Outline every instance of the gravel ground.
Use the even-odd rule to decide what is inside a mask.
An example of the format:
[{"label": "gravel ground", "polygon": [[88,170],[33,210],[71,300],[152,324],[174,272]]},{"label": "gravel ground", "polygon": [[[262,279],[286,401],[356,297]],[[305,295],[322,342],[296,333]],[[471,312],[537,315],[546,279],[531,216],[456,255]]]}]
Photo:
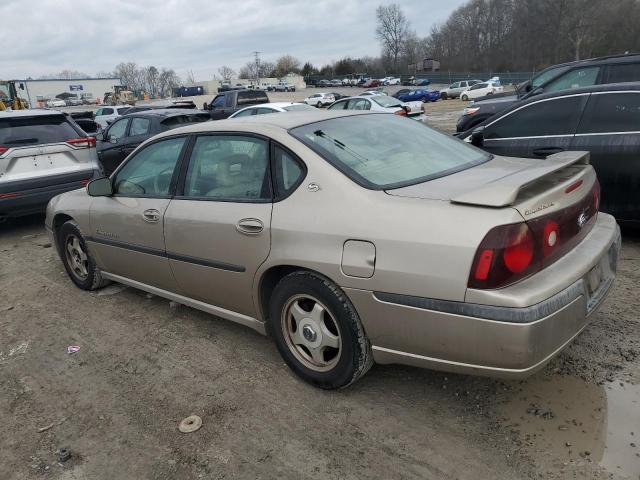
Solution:
[{"label": "gravel ground", "polygon": [[[81,292],[70,283],[44,232],[41,217],[29,217],[0,225],[0,421],[5,430],[0,438],[0,479],[162,479],[225,478],[358,479],[371,478],[426,479],[613,478],[638,480],[640,472],[640,336],[639,329],[640,233],[625,230],[618,278],[610,296],[585,332],[543,371],[523,382],[508,382],[394,366],[375,366],[361,381],[345,391],[323,392],[300,382],[285,366],[271,340],[243,327],[118,284],[96,293]],[[448,132],[463,102],[451,101],[430,104],[427,122]],[[193,413],[202,417],[203,427],[192,433],[178,432],[179,421]],[[71,458],[59,462],[59,449],[69,449]],[[66,353],[69,345],[81,347],[75,354]]]}]

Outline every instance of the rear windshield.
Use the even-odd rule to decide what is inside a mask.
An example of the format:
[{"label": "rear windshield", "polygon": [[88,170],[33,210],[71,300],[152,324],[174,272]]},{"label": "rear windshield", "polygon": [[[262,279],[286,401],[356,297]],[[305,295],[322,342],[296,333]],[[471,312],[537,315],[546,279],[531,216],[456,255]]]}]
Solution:
[{"label": "rear windshield", "polygon": [[198,114],[196,115],[186,115],[172,116],[161,122],[163,123],[161,124],[169,128],[173,128],[187,124],[193,123],[197,123],[207,121],[211,118],[209,114]]},{"label": "rear windshield", "polygon": [[396,107],[400,107],[403,103],[395,98],[384,95],[377,96],[372,96],[370,99],[379,105],[386,108]]},{"label": "rear windshield", "polygon": [[285,111],[291,111],[310,110],[315,110],[315,108],[310,106],[306,104],[294,104],[283,107]]},{"label": "rear windshield", "polygon": [[241,91],[238,93],[237,104],[238,105],[256,104],[269,102],[267,95],[263,92],[259,91],[253,91],[249,90],[247,91]]},{"label": "rear windshield", "polygon": [[10,146],[14,147],[64,142],[70,139],[82,137],[71,125],[63,115],[52,115],[50,116],[0,118],[0,146]]},{"label": "rear windshield", "polygon": [[460,171],[491,159],[490,155],[459,140],[436,131],[419,122],[394,115],[378,114],[367,114],[331,119],[302,126],[289,130],[291,134],[315,151],[361,186],[376,190],[396,188],[419,183]]}]

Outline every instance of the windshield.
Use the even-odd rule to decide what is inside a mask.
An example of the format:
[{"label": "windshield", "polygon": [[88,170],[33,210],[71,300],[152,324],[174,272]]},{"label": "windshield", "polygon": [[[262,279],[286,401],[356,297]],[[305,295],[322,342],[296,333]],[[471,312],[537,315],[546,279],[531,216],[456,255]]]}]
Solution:
[{"label": "windshield", "polygon": [[540,87],[543,84],[560,74],[568,70],[571,66],[562,66],[553,68],[551,68],[542,72],[536,76],[532,78],[531,83],[533,89]]},{"label": "windshield", "polygon": [[386,108],[396,107],[400,107],[403,103],[395,98],[384,95],[379,96],[374,96],[370,99],[379,105]]},{"label": "windshield", "polygon": [[370,114],[336,118],[298,127],[290,130],[291,134],[308,146],[357,183],[366,188],[381,190],[406,186],[441,177],[473,166],[492,158],[488,154],[454,138],[438,132],[418,122],[393,115],[377,114]]}]

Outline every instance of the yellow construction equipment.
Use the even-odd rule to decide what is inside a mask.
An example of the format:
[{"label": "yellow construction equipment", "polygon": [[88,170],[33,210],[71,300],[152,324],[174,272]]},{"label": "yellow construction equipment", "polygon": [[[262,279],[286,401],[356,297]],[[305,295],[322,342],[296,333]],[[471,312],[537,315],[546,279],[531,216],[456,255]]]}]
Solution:
[{"label": "yellow construction equipment", "polygon": [[106,92],[103,99],[103,103],[107,105],[135,105],[136,99],[133,92],[129,90],[124,86],[114,85],[112,92]]},{"label": "yellow construction equipment", "polygon": [[[14,110],[24,110],[28,108],[28,105],[26,101],[18,96],[18,90],[16,87],[16,81],[6,81],[0,80],[0,112],[10,108]],[[20,84],[20,89],[24,89],[24,85]]]}]

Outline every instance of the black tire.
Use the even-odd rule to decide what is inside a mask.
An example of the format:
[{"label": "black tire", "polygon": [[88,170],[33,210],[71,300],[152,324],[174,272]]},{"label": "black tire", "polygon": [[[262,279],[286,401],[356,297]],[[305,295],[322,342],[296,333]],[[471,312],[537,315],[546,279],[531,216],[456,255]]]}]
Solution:
[{"label": "black tire", "polygon": [[463,95],[461,98],[462,101],[468,101],[468,99],[467,95]]},{"label": "black tire", "polygon": [[321,102],[317,102],[316,106],[317,108],[321,108],[322,107],[322,103]]},{"label": "black tire", "polygon": [[443,100],[447,100],[449,98],[446,92],[442,92],[440,96],[441,99]]},{"label": "black tire", "polygon": [[[83,237],[77,224],[73,221],[69,220],[62,225],[57,232],[58,251],[67,273],[76,286],[84,290],[95,290],[108,285],[110,281],[103,279],[100,271],[96,264],[94,259],[87,247]],[[74,263],[74,255],[70,250],[70,243],[76,244],[75,240],[87,259],[77,257]],[[82,266],[78,266],[81,262]]]},{"label": "black tire", "polygon": [[[269,327],[281,355],[289,367],[300,377],[307,382],[324,389],[334,389],[347,387],[360,378],[371,368],[373,361],[371,346],[355,308],[342,290],[327,278],[313,272],[299,271],[285,276],[275,287],[269,304]],[[311,365],[313,361],[309,349],[305,350],[308,357],[305,361],[304,346],[300,347],[292,343],[291,335],[288,331],[291,324],[289,313],[293,309],[292,304],[302,306],[302,302],[316,300],[325,310],[325,322],[333,321],[332,331],[340,342],[339,348],[321,347],[324,361],[328,349],[330,355],[336,350],[335,357],[329,360],[326,367]],[[310,317],[313,313],[311,305],[308,311]],[[299,337],[308,337],[302,332]],[[303,321],[311,320],[307,317]]]}]

